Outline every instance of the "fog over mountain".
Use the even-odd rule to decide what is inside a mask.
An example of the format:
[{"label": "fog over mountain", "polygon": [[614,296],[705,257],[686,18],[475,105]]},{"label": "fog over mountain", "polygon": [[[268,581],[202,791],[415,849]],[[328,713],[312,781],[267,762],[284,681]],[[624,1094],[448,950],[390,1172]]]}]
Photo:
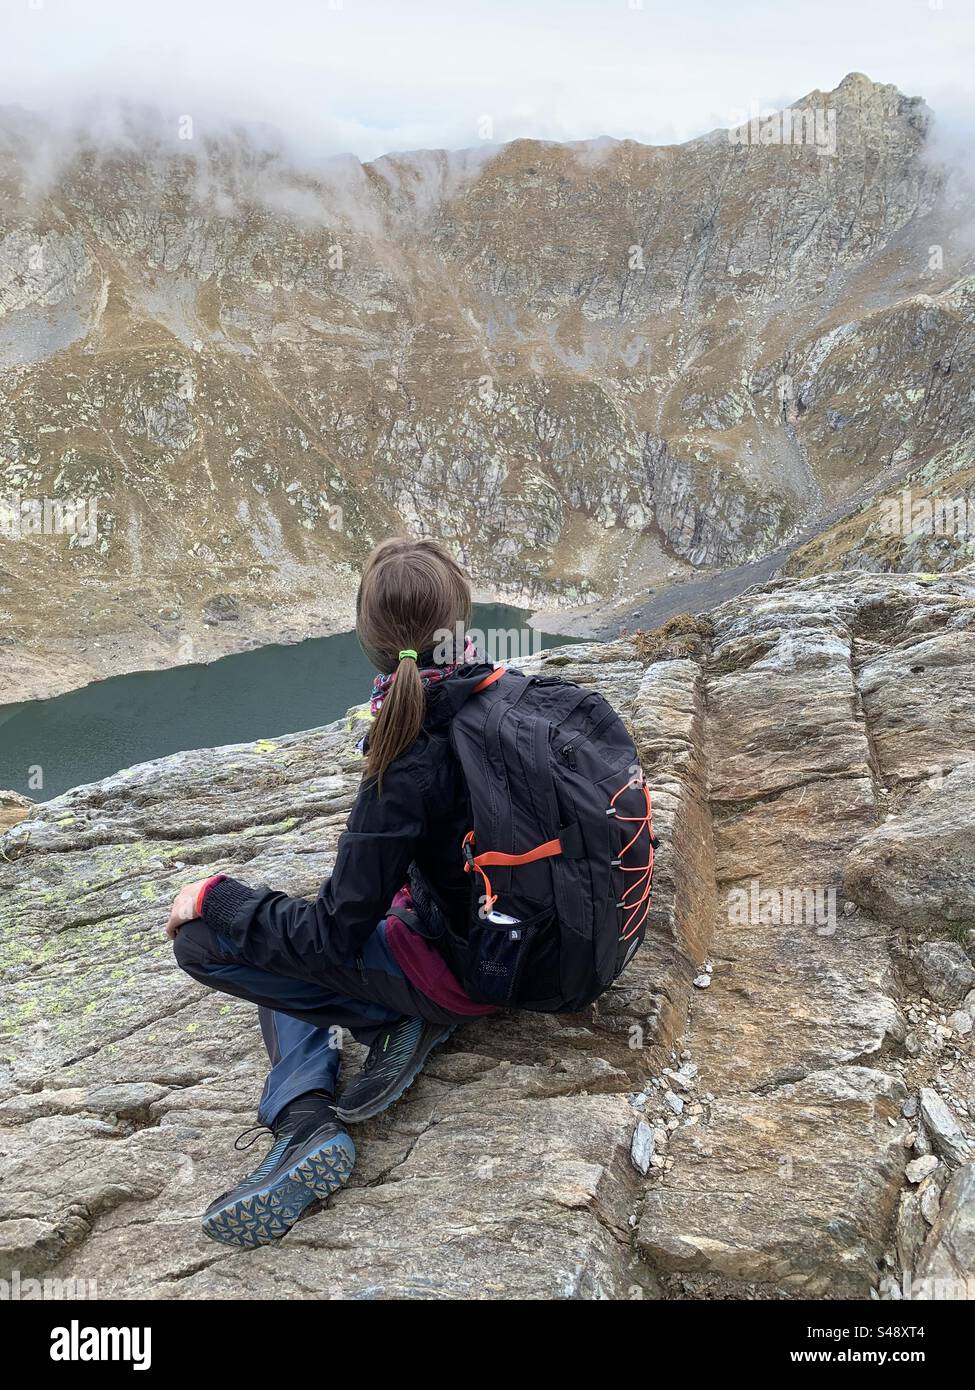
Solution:
[{"label": "fog over mountain", "polygon": [[363,160],[410,149],[457,148],[523,138],[573,141],[606,136],[655,144],[681,142],[742,118],[735,112],[781,108],[815,86],[834,87],[846,71],[862,69],[926,98],[953,129],[972,125],[970,57],[975,36],[975,11],[955,0],[823,0],[814,6],[686,0],[678,6],[651,0],[438,0],[280,0],[271,13],[263,0],[239,0],[232,7],[210,0],[23,0],[3,6],[2,100],[65,119],[81,105],[139,101],[194,118],[212,136],[228,122],[275,125],[309,157],[352,152]]}]

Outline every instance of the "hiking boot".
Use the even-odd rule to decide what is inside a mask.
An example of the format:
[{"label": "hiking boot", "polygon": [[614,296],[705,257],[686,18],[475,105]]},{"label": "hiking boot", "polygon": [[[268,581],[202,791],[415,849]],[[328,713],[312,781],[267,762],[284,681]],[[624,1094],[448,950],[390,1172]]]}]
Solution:
[{"label": "hiking boot", "polygon": [[449,1037],[454,1025],[438,1025],[417,1017],[405,1017],[392,1024],[385,1026],[371,1046],[361,1070],[338,1100],[337,1111],[339,1118],[348,1123],[360,1122],[379,1114],[403,1095],[419,1073],[432,1049]]},{"label": "hiking boot", "polygon": [[248,1249],[269,1244],[281,1238],[316,1204],[343,1185],[351,1174],[356,1156],[353,1142],[337,1119],[334,1101],[323,1093],[313,1092],[300,1096],[286,1106],[270,1128],[275,1141],[262,1163],[241,1181],[210,1204],[202,1219],[203,1232],[214,1240]]}]

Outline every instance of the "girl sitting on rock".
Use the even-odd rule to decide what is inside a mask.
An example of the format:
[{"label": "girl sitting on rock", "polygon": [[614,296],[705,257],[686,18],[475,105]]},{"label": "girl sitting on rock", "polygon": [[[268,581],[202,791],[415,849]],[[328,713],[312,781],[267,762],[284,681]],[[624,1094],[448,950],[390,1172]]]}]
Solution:
[{"label": "girl sitting on rock", "polygon": [[[471,601],[468,579],[452,558],[433,542],[392,539],[380,544],[367,561],[357,599],[356,630],[362,647],[381,674],[374,680],[370,710],[376,718],[364,743],[365,777],[339,843],[333,872],[314,903],[219,874],[182,888],[173,904],[167,926],[179,965],[201,984],[256,1003],[271,1066],[258,1111],[259,1122],[273,1134],[273,1144],[260,1166],[208,1206],[202,1230],[214,1239],[247,1248],[282,1237],[312,1204],[347,1182],[356,1154],[347,1126],[379,1114],[400,1097],[417,1076],[429,1054],[463,1019],[495,1012],[494,1006],[471,1000],[437,949],[417,931],[410,881],[433,890],[443,908],[464,918],[472,892],[459,854],[444,854],[445,846],[459,846],[470,824],[461,766],[447,744],[452,715],[493,668],[480,660],[469,640],[453,662],[434,664],[434,650],[469,622]],[[343,1027],[370,1049],[361,1070],[337,1097]]]},{"label": "girl sitting on rock", "polygon": [[[218,874],[180,890],[167,924],[179,963],[198,982],[257,1003],[271,1067],[257,1116],[274,1141],[261,1166],[209,1205],[202,1222],[208,1236],[245,1247],[282,1237],[310,1206],[348,1180],[355,1154],[346,1126],[377,1115],[405,1092],[434,1048],[464,1019],[512,1007],[548,1012],[577,1012],[609,988],[642,943],[649,907],[655,842],[649,797],[631,737],[604,697],[552,674],[532,676],[483,663],[468,639],[457,651],[452,634],[465,632],[471,605],[468,579],[448,555],[431,541],[388,540],[367,561],[357,600],[357,634],[380,673],[374,680],[363,783],[338,846],[334,871],[314,903]],[[342,1027],[370,1047],[363,1067],[337,1098]]]}]

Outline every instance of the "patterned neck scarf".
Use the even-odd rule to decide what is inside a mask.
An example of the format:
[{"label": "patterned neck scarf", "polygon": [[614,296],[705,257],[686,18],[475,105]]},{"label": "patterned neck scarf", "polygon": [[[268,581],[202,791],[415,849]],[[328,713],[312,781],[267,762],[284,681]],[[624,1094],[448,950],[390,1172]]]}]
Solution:
[{"label": "patterned neck scarf", "polygon": [[[420,668],[419,673],[423,687],[435,686],[461,665],[476,663],[479,659],[476,646],[470,637],[466,635],[461,660],[432,667]],[[373,681],[370,704],[370,711],[373,716],[377,715],[382,706],[384,699],[396,676],[396,672],[385,674],[377,674]]]}]

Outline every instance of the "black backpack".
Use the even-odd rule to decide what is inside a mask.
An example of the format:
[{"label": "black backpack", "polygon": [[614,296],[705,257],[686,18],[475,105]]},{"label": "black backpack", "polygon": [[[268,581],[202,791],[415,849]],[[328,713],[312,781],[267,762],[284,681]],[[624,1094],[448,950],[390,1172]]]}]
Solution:
[{"label": "black backpack", "polygon": [[509,668],[499,668],[485,679],[452,719],[450,738],[462,766],[470,795],[473,823],[461,849],[473,885],[466,939],[449,928],[440,945],[469,995],[478,1002],[550,1012],[579,1010],[603,993],[622,971],[643,940],[650,903],[655,848],[650,797],[634,745],[621,720],[603,696],[553,676],[528,676]]}]

